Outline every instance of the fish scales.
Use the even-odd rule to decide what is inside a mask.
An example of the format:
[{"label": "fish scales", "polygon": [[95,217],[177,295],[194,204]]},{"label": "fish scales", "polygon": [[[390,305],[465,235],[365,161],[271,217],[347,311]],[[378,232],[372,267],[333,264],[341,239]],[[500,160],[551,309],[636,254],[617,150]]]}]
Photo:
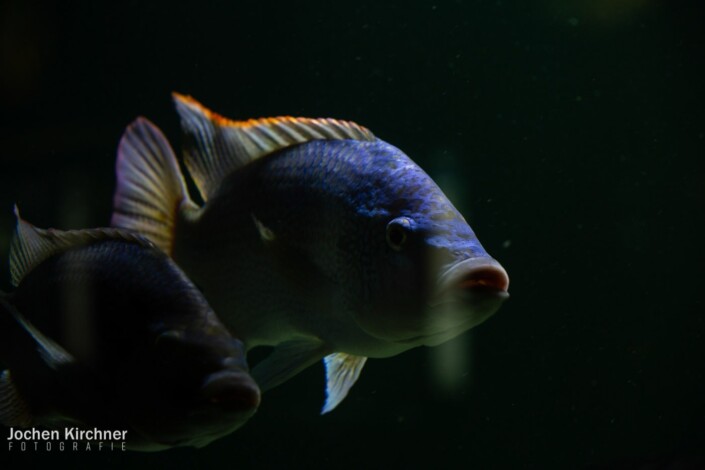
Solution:
[{"label": "fish scales", "polygon": [[[389,357],[418,346],[440,344],[485,321],[507,297],[509,279],[504,268],[485,251],[470,226],[430,177],[399,149],[379,139],[360,126],[339,120],[284,117],[235,122],[209,111],[190,97],[174,94],[184,133],[184,160],[205,203],[201,206],[194,204],[184,185],[173,150],[156,126],[141,118],[129,127],[123,140],[132,142],[135,136],[146,136],[160,151],[151,153],[146,146],[120,147],[114,225],[157,235],[153,239],[182,266],[221,315],[224,322],[240,333],[248,349],[263,345],[275,347],[271,355],[253,367],[253,375],[264,390],[277,386],[322,358],[328,375],[325,413],[337,406],[357,379],[367,357]],[[125,215],[130,202],[143,199],[153,205],[154,193],[162,193],[158,200],[167,221],[152,219],[146,209],[138,216]],[[176,169],[164,172],[156,181],[140,177],[141,170],[151,167]],[[134,182],[141,181],[152,187],[147,192]]]}]

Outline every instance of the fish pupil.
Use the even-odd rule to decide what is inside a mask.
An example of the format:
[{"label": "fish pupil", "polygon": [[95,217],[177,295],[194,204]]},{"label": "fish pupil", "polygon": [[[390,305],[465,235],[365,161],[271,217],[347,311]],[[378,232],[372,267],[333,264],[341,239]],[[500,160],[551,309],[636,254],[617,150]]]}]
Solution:
[{"label": "fish pupil", "polygon": [[391,221],[387,228],[387,232],[386,236],[388,245],[394,250],[398,251],[402,249],[407,239],[407,231],[405,227],[395,221]]}]

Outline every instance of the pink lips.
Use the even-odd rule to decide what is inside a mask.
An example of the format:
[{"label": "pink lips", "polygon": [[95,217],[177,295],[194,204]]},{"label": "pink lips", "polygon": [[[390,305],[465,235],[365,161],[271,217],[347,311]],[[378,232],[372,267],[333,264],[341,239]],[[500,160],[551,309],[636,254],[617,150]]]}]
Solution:
[{"label": "pink lips", "polygon": [[500,296],[504,297],[508,296],[509,278],[503,267],[496,261],[489,257],[478,257],[464,260],[450,267],[441,277],[439,282],[441,289],[442,295],[454,291],[469,292],[484,292],[500,294]]},{"label": "pink lips", "polygon": [[484,289],[501,291],[506,292],[509,284],[509,280],[504,269],[500,270],[493,266],[479,267],[473,269],[460,279],[456,287],[462,290]]}]

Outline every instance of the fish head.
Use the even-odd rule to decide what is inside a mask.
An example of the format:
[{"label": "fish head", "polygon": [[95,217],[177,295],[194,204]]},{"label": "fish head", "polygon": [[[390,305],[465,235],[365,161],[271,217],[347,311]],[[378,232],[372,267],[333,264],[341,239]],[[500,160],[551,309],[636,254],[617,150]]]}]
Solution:
[{"label": "fish head", "polygon": [[152,373],[148,380],[152,388],[146,392],[148,409],[135,414],[141,422],[135,425],[139,432],[153,442],[170,447],[181,446],[201,447],[239,428],[255,413],[260,401],[260,390],[250,374],[245,358],[245,348],[241,341],[232,337],[220,325],[203,328],[170,329],[159,334],[156,340],[150,366]]},{"label": "fish head", "polygon": [[495,313],[508,296],[509,278],[504,268],[485,251],[469,224],[430,177],[398,149],[388,145],[385,151],[376,156],[378,168],[366,178],[377,190],[366,194],[374,194],[375,200],[365,204],[368,221],[367,243],[369,255],[362,257],[369,265],[361,268],[366,278],[362,296],[368,301],[355,313],[355,319],[362,329],[372,336],[382,340],[411,345],[437,345],[481,323]]}]

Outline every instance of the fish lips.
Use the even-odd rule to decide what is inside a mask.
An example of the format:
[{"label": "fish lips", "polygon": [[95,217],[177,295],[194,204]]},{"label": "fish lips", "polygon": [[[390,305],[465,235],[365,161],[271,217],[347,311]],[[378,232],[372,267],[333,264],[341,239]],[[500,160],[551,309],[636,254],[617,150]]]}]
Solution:
[{"label": "fish lips", "polygon": [[210,403],[228,412],[236,412],[247,413],[255,410],[260,405],[260,390],[256,383],[249,374],[243,371],[235,370],[224,370],[212,374],[208,376],[201,387],[201,392],[204,398]]},{"label": "fish lips", "polygon": [[456,324],[467,329],[477,325],[496,312],[504,301],[508,299],[509,278],[505,269],[495,260],[489,257],[476,257],[467,259],[455,264],[449,268],[440,276],[437,286],[437,293],[428,303],[430,310],[438,315],[432,315],[438,319],[440,324],[451,325]]},{"label": "fish lips", "polygon": [[436,284],[435,293],[427,303],[423,319],[416,319],[412,326],[405,333],[415,332],[400,337],[390,338],[395,342],[407,345],[419,345],[434,346],[449,340],[478,325],[494,314],[508,297],[509,278],[503,267],[496,261],[488,256],[466,259],[451,266],[441,274]]},{"label": "fish lips", "polygon": [[162,416],[158,423],[150,423],[150,427],[136,426],[139,433],[146,437],[147,441],[153,444],[152,449],[148,446],[133,447],[137,450],[159,450],[154,445],[164,448],[187,446],[201,448],[241,427],[256,411],[260,403],[260,390],[256,383],[246,371],[235,369],[226,369],[209,374],[204,380],[199,391],[199,405],[189,408],[187,403],[181,413]]},{"label": "fish lips", "polygon": [[446,270],[440,277],[438,281],[438,293],[429,304],[432,308],[445,303],[461,302],[470,306],[496,302],[500,304],[509,297],[508,289],[509,285],[509,278],[505,269],[495,260],[489,257],[477,257],[467,259],[455,264]]}]

